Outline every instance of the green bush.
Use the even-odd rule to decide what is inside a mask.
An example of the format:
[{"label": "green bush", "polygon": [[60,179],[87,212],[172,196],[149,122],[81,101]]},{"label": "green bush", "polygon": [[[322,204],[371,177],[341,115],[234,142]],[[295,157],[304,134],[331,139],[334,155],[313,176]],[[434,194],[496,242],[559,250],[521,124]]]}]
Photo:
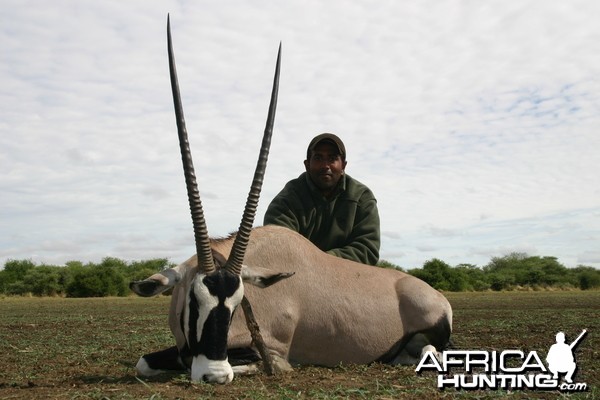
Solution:
[{"label": "green bush", "polygon": [[33,269],[36,265],[30,260],[8,260],[5,264],[3,269],[0,273],[0,292],[6,293],[11,285],[18,282],[21,282],[29,270]]},{"label": "green bush", "polygon": [[53,296],[62,294],[63,290],[63,286],[61,284],[61,280],[64,270],[59,267],[47,266],[39,266],[28,271],[23,280],[23,283],[30,293],[36,296]]},{"label": "green bush", "polygon": [[127,281],[121,272],[115,266],[111,266],[109,262],[107,265],[91,265],[73,273],[70,283],[66,286],[66,293],[67,297],[95,297],[118,296],[125,296],[129,291]]},{"label": "green bush", "polygon": [[600,288],[600,270],[595,269],[591,267],[581,266],[574,269],[575,279],[579,287],[583,290],[588,290],[593,289]]},{"label": "green bush", "polygon": [[447,263],[435,258],[426,262],[421,270],[410,270],[409,273],[416,277],[423,280],[433,287],[439,290],[452,291],[464,291],[470,289],[466,273],[461,269],[453,269]]},{"label": "green bush", "polygon": [[514,276],[512,276],[506,273],[492,272],[487,277],[491,289],[495,291],[510,290],[515,286],[515,280]]}]

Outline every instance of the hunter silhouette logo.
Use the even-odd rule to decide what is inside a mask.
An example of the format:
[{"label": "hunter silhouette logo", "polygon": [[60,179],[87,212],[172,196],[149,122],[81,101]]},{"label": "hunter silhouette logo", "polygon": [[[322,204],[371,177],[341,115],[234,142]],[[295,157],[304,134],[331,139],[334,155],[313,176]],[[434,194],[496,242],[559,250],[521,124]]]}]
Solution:
[{"label": "hunter silhouette logo", "polygon": [[573,383],[572,377],[575,372],[577,367],[575,361],[573,350],[587,333],[586,328],[582,332],[570,345],[565,343],[565,334],[559,331],[556,335],[556,342],[549,350],[546,360],[548,364],[548,368],[552,373],[554,379],[558,379],[558,373],[566,373],[565,379],[567,383]]},{"label": "hunter silhouette logo", "polygon": [[[575,349],[586,335],[588,331],[584,329],[578,337],[571,343],[567,345],[564,332],[557,332],[556,337],[556,343],[551,346],[546,357],[547,367],[536,351],[525,352],[521,350],[487,351],[479,350],[451,350],[445,351],[439,356],[434,352],[428,351],[424,354],[415,371],[419,373],[424,370],[434,370],[438,372],[437,387],[441,389],[449,388],[462,389],[494,389],[515,390],[526,389],[559,390],[565,392],[587,391],[587,383],[573,382],[573,377],[577,369],[574,354]],[[462,368],[454,374],[452,368]],[[560,381],[563,373],[565,383]]]}]

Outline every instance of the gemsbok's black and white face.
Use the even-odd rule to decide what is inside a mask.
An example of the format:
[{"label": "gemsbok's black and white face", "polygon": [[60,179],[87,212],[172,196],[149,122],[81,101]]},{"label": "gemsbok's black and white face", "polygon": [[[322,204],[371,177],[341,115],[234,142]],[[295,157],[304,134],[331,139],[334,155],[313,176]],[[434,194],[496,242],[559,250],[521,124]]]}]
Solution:
[{"label": "gemsbok's black and white face", "polygon": [[[179,369],[186,368],[191,370],[191,380],[225,384],[233,381],[234,371],[228,360],[227,345],[232,316],[244,297],[244,284],[248,284],[261,288],[269,287],[284,279],[291,277],[295,273],[287,272],[277,272],[260,268],[249,268],[243,265],[239,275],[224,267],[208,273],[199,268],[196,256],[178,266],[153,275],[144,280],[131,282],[130,287],[136,294],[147,297],[153,296],[177,286],[179,302],[174,323],[178,326],[178,331],[182,333],[184,341],[177,347],[158,352],[158,360],[151,355],[141,357],[136,366],[137,371],[144,376],[153,376],[165,369]],[[224,258],[215,252],[215,261],[217,265],[225,264]],[[181,267],[187,271],[197,271],[190,274],[181,273],[177,270]]]},{"label": "gemsbok's black and white face", "polygon": [[196,381],[203,381],[221,383],[229,383],[233,378],[234,373],[227,359],[227,340],[230,323],[234,312],[242,300],[244,293],[244,287],[240,276],[232,274],[228,270],[220,269],[209,275],[200,273],[195,276],[190,287],[181,321],[191,357],[191,380]]},{"label": "gemsbok's black and white face", "polygon": [[[268,115],[260,152],[252,184],[239,229],[227,260],[222,256],[212,252],[197,184],[185,123],[175,64],[170,27],[170,19],[167,21],[167,35],[170,76],[183,166],[196,242],[197,272],[190,281],[183,285],[187,291],[179,322],[185,337],[185,348],[179,349],[179,362],[191,369],[191,380],[196,381],[227,383],[232,381],[234,373],[227,359],[227,339],[233,313],[241,302],[244,295],[244,288],[242,280],[242,263],[251,231],[266,168],[276,108],[280,69],[281,45],[279,49]],[[131,289],[143,296],[155,295],[179,282],[183,277],[176,272],[172,272],[172,276],[163,275],[130,284]],[[138,363],[137,370],[144,370],[145,366]],[[286,278],[289,274],[280,276]]]}]

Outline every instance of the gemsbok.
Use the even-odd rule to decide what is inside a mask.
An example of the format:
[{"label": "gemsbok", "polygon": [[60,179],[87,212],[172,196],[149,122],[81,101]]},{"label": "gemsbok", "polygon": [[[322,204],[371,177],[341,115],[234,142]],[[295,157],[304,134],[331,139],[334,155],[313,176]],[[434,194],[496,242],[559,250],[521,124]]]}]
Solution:
[{"label": "gemsbok", "polygon": [[293,365],[309,364],[332,367],[342,363],[366,363],[379,362],[395,364],[416,363],[425,351],[441,351],[448,343],[452,327],[452,309],[446,298],[423,281],[400,271],[364,265],[326,254],[296,232],[277,226],[252,227],[267,161],[277,101],[281,54],[280,44],[268,115],[258,162],[239,230],[228,238],[209,239],[192,162],[179,91],[172,46],[169,21],[167,28],[170,74],[183,164],[196,241],[196,255],[179,265],[130,284],[131,290],[142,296],[153,296],[173,288],[168,321],[177,346],[142,356],[135,367],[140,375],[151,376],[169,370],[191,370],[191,380],[224,383],[230,383],[235,373],[249,373],[256,370],[256,362],[260,360],[241,311],[235,312],[244,295],[250,301],[267,348],[277,370],[288,370]]}]

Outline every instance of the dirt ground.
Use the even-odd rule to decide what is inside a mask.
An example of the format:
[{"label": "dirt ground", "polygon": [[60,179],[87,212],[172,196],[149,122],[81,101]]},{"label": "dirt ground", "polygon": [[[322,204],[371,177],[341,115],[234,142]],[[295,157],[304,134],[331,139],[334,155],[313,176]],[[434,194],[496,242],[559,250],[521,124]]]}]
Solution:
[{"label": "dirt ground", "polygon": [[[190,382],[188,374],[171,374],[152,379],[141,379],[135,376],[134,366],[140,355],[172,345],[172,339],[166,323],[167,298],[143,299],[133,297],[105,299],[0,298],[0,399],[188,399],[221,398],[225,399],[370,398],[392,399],[407,398],[492,398],[508,396],[512,398],[556,398],[562,394],[555,392],[516,391],[509,393],[502,391],[457,391],[453,389],[437,390],[436,384],[437,375],[431,372],[416,374],[413,366],[395,367],[377,364],[367,365],[341,365],[335,368],[301,367],[288,374],[274,376],[258,375],[236,377],[230,385],[215,385]],[[600,398],[600,357],[594,333],[600,332],[600,293],[574,292],[570,293],[537,292],[533,293],[447,294],[454,309],[454,343],[457,348],[486,350],[520,348],[545,354],[557,330],[563,329],[569,337],[575,337],[584,326],[591,333],[577,349],[578,372],[576,381],[588,383],[588,392],[572,395],[568,398]]]}]

